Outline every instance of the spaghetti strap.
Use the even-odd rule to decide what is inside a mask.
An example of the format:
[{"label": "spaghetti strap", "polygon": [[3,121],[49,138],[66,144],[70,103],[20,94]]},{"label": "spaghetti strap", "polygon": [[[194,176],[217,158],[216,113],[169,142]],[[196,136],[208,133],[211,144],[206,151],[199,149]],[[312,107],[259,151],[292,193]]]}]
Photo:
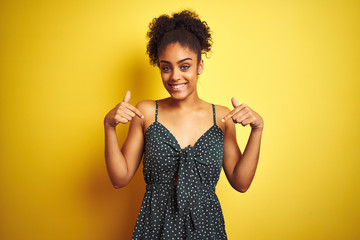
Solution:
[{"label": "spaghetti strap", "polygon": [[[210,127],[194,144],[182,148],[174,135],[160,121],[148,127],[144,141],[143,174],[146,185],[146,189],[131,240],[142,239],[206,239],[227,240],[224,217],[220,203],[215,190],[223,164],[224,148],[224,133],[218,125]],[[211,114],[211,108],[207,104],[206,111]],[[213,103],[213,115],[215,124],[215,107]],[[158,101],[156,105],[158,111]],[[210,121],[211,117],[208,115]]]},{"label": "spaghetti strap", "polygon": [[216,119],[215,106],[216,105],[212,104],[213,110],[213,117],[214,125],[216,125]]},{"label": "spaghetti strap", "polygon": [[155,118],[155,122],[157,122],[158,108],[158,100],[156,100],[156,105]]}]

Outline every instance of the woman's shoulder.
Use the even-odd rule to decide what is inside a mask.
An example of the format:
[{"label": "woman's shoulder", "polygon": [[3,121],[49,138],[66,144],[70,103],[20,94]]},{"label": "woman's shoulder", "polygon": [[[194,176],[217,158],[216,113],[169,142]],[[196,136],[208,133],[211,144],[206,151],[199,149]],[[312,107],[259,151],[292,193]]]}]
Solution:
[{"label": "woman's shoulder", "polygon": [[152,100],[147,99],[143,100],[140,100],[136,105],[136,106],[141,107],[148,107],[150,105],[154,105],[156,100]]},{"label": "woman's shoulder", "polygon": [[220,115],[224,115],[224,116],[231,111],[228,107],[222,105],[214,104],[215,105],[215,109],[218,114]]},{"label": "woman's shoulder", "polygon": [[156,105],[155,105],[156,100],[149,100],[145,99],[147,100],[143,100],[139,101],[136,105],[136,109],[137,107],[144,115],[148,115],[149,113],[154,111]]},{"label": "woman's shoulder", "polygon": [[[161,101],[166,99],[155,100],[151,100],[147,99],[146,100],[142,100],[137,103],[136,106],[145,116],[148,115],[153,115],[155,112],[156,105],[156,101]],[[215,110],[217,114],[217,115],[224,116],[230,112],[231,111],[228,107],[221,105],[217,104],[213,104],[215,105]]]},{"label": "woman's shoulder", "polygon": [[[216,119],[217,124],[225,134],[226,130],[226,123],[222,122],[222,119],[231,111],[228,107],[221,105],[217,104],[213,104],[215,105]],[[229,120],[228,122],[230,122]]]},{"label": "woman's shoulder", "polygon": [[149,99],[139,101],[136,105],[137,109],[138,107],[140,111],[142,109],[145,111],[153,111],[155,109],[156,105],[156,101],[160,102],[159,103],[159,104],[162,103],[167,102],[169,98],[162,98],[164,99],[152,100],[147,100]]}]

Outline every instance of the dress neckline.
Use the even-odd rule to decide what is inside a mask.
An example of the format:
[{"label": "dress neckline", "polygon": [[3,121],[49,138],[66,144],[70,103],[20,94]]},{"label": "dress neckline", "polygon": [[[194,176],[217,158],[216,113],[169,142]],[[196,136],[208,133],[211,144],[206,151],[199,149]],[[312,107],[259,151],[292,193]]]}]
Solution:
[{"label": "dress neckline", "polygon": [[163,124],[157,120],[158,112],[158,100],[156,100],[156,106],[155,117],[155,121],[149,125],[147,129],[146,128],[145,133],[146,135],[149,129],[150,128],[155,124],[157,124],[165,130],[168,134],[174,141],[179,149],[181,150],[185,150],[189,148],[195,148],[202,139],[203,138],[214,128],[220,130],[223,136],[224,134],[221,128],[216,124],[216,119],[215,106],[216,105],[212,104],[213,112],[213,125],[206,130],[196,141],[193,146],[190,144],[183,148],[181,147],[179,142],[173,133]]},{"label": "dress neckline", "polygon": [[217,125],[213,125],[204,132],[197,140],[194,144],[193,146],[190,144],[183,148],[180,145],[177,139],[171,131],[164,125],[158,121],[155,121],[146,129],[145,134],[148,132],[149,128],[153,127],[151,126],[155,124],[161,125],[159,126],[162,127],[174,141],[180,150],[185,150],[188,148],[196,148],[199,143],[202,139],[203,138],[214,128],[220,130],[220,131],[223,135],[223,132],[219,126]]}]

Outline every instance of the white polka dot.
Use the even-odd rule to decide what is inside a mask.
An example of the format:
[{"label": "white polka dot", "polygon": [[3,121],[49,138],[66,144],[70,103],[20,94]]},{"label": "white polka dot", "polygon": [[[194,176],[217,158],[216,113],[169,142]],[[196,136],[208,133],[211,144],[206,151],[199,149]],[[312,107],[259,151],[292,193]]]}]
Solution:
[{"label": "white polka dot", "polygon": [[[133,233],[132,239],[212,239],[221,240],[227,238],[222,210],[215,191],[222,167],[223,153],[223,131],[216,125],[215,106],[213,105],[213,113],[214,125],[205,132],[198,140],[193,147],[190,145],[182,149],[173,134],[163,125],[157,121],[158,109],[158,101],[156,101],[155,120],[148,128],[145,133],[145,141],[143,165],[143,173],[146,184],[146,190],[140,210]],[[175,179],[178,175],[178,185],[174,186]]]}]

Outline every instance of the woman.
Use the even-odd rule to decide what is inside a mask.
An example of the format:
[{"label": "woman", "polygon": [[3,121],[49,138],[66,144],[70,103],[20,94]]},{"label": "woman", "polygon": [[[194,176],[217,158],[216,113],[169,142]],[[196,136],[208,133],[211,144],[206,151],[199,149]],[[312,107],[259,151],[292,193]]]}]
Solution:
[{"label": "woman", "polygon": [[[164,15],[153,19],[149,26],[147,51],[151,64],[156,65],[160,68],[163,85],[170,94],[168,98],[157,100],[142,100],[134,106],[129,104],[130,92],[126,93],[124,100],[108,113],[104,119],[105,135],[105,155],[107,168],[113,187],[118,188],[126,186],[134,175],[140,164],[143,153],[144,177],[146,184],[146,191],[133,233],[133,239],[227,239],[224,220],[220,204],[215,192],[216,187],[222,167],[229,182],[234,189],[243,193],[247,191],[253,179],[258,162],[263,123],[262,117],[245,104],[239,105],[235,99],[231,99],[234,109],[230,111],[227,107],[211,104],[199,98],[197,91],[198,76],[204,71],[204,64],[200,54],[210,52],[212,42],[209,28],[206,23],[200,20],[195,12],[186,10],[170,16]],[[243,155],[237,144],[234,123],[240,123],[244,126],[249,124],[252,129]],[[120,123],[125,124],[130,121],[130,125],[128,135],[120,151],[118,144],[115,127]]]}]

